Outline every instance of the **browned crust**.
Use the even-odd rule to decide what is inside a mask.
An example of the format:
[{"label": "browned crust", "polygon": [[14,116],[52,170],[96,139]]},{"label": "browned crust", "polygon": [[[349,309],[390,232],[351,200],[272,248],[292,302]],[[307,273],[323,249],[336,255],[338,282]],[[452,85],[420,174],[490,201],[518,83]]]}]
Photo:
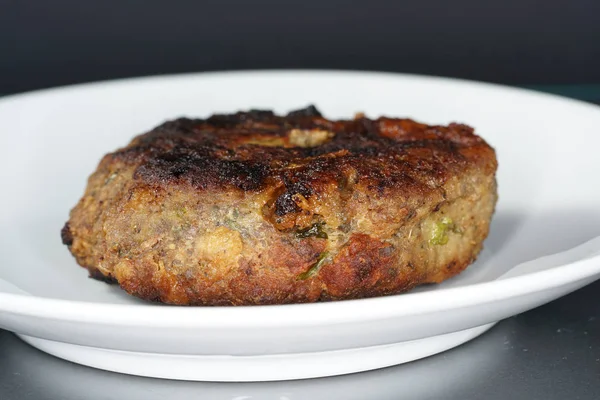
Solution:
[{"label": "browned crust", "polygon": [[[381,118],[374,120],[363,118],[346,121],[330,121],[318,116],[293,113],[286,117],[277,116],[268,111],[251,111],[228,115],[217,115],[204,120],[180,119],[168,122],[137,138],[125,148],[109,156],[123,163],[137,165],[134,178],[147,184],[162,185],[188,185],[196,189],[225,189],[236,188],[246,191],[259,191],[273,185],[274,181],[282,181],[290,193],[309,195],[314,187],[340,178],[339,170],[352,170],[380,192],[388,188],[417,190],[419,185],[438,186],[451,174],[468,165],[477,155],[489,159],[489,167],[492,171],[494,164],[489,146],[466,125],[429,126],[406,119]],[[336,135],[329,141],[317,147],[289,147],[289,132],[294,129],[331,131]],[[264,146],[255,144],[258,138],[281,139],[284,146]],[[277,211],[285,214],[287,204],[283,201]]]},{"label": "browned crust", "polygon": [[[475,259],[489,230],[489,224],[496,201],[495,173],[497,166],[494,150],[465,125],[429,126],[406,119],[379,118],[332,121],[323,118],[313,106],[281,117],[265,110],[213,116],[205,120],[177,119],[135,138],[128,146],[106,156],[90,179],[86,192],[60,234],[64,242],[93,278],[118,282],[126,291],[141,298],[175,304],[207,305],[272,304],[348,299],[399,293],[423,283],[440,282],[462,271]],[[429,242],[433,222],[450,216],[459,226],[446,247]],[[231,222],[231,210],[243,214]],[[319,269],[307,275],[318,263]]]}]

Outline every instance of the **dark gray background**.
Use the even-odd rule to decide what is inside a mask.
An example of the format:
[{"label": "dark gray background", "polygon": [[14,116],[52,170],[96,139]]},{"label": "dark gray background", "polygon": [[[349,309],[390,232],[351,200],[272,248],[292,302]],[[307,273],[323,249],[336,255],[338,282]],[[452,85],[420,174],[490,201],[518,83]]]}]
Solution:
[{"label": "dark gray background", "polygon": [[[442,75],[520,85],[581,84],[600,83],[600,1],[590,0],[423,1],[418,2],[372,0],[359,2],[323,1],[192,1],[128,0],[86,1],[74,0],[34,1],[0,0],[0,94],[95,80],[155,74],[230,69],[272,68],[322,68],[379,70]],[[145,399],[188,398],[231,399],[245,395],[258,399],[398,399],[599,399],[600,391],[600,281],[555,302],[501,322],[489,332],[466,345],[434,357],[383,370],[335,378],[268,384],[227,384],[166,381],[120,375],[79,366],[48,356],[20,342],[14,335],[0,330],[0,399]],[[600,85],[579,85],[552,90],[597,102],[600,98]]]},{"label": "dark gray background", "polygon": [[0,0],[0,92],[5,94],[39,88],[88,81],[140,75],[228,69],[281,68],[324,68],[381,70],[450,76],[514,84],[600,83],[600,0],[510,0],[498,1],[462,0],[449,1],[437,0],[404,1],[384,0],[355,1],[327,0],[228,0],[216,1],[118,0],[90,1],[70,0],[36,1]]}]

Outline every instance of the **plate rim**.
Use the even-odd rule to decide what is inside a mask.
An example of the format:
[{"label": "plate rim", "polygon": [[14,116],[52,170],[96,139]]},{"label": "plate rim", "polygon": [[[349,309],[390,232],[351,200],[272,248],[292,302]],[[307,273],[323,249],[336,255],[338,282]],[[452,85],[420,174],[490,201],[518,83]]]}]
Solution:
[{"label": "plate rim", "polygon": [[[579,281],[600,274],[600,254],[592,257],[545,270],[508,278],[499,278],[486,282],[429,292],[410,293],[361,299],[315,303],[251,306],[194,307],[162,306],[147,304],[113,304],[49,298],[37,296],[0,292],[0,311],[42,318],[92,323],[101,325],[152,326],[170,327],[174,326],[190,328],[197,327],[209,328],[240,327],[262,328],[276,326],[303,326],[348,323],[403,317],[483,304],[551,289]],[[452,297],[452,302],[442,302]]]},{"label": "plate rim", "polygon": [[47,96],[67,93],[72,91],[104,89],[108,86],[124,86],[154,83],[164,80],[211,79],[223,79],[235,77],[248,77],[248,78],[301,76],[306,77],[319,75],[342,76],[349,78],[364,78],[397,79],[428,81],[436,81],[440,83],[463,85],[535,97],[542,99],[558,101],[584,107],[592,111],[600,111],[600,106],[586,101],[560,95],[526,88],[491,82],[481,81],[437,75],[418,74],[399,72],[359,70],[351,69],[309,69],[240,69],[220,71],[190,72],[167,74],[156,74],[109,79],[63,85],[4,95],[0,95],[0,108],[8,103],[16,101],[27,101],[30,97]]}]

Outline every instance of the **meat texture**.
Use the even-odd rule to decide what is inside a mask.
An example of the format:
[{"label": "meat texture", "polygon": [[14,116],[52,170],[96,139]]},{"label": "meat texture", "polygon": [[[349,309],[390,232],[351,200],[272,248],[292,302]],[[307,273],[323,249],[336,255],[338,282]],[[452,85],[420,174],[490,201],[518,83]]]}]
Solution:
[{"label": "meat texture", "polygon": [[332,121],[324,118],[313,106],[281,117],[269,111],[251,111],[200,119],[178,119],[163,124],[149,132],[134,138],[129,145],[105,156],[89,179],[85,193],[60,234],[79,264],[88,269],[92,277],[119,284],[129,294],[148,300],[181,305],[250,305],[296,303],[360,298],[401,293],[421,284],[440,282],[461,272],[474,261],[486,237],[497,198],[495,174],[497,163],[494,150],[467,125],[430,126],[407,119],[357,117],[351,120]]}]

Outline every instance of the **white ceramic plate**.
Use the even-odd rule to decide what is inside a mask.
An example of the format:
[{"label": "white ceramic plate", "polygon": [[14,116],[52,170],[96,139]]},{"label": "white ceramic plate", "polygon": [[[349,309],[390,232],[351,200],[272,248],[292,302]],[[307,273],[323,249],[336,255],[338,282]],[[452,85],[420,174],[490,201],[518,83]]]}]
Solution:
[{"label": "white ceramic plate", "polygon": [[[596,257],[577,262],[568,257],[526,267],[502,276],[518,263],[571,248],[600,234],[599,137],[600,109],[577,101],[499,86],[447,79],[378,73],[297,71],[277,72],[267,71],[184,75],[82,85],[7,97],[0,101],[0,119],[2,140],[0,218],[0,327],[18,332],[29,343],[52,354],[87,365],[133,374],[179,379],[233,381],[290,379],[341,374],[388,366],[437,353],[475,337],[497,321],[553,300],[599,278],[600,262]],[[379,115],[404,116],[430,123],[466,122],[498,150],[500,200],[489,237],[479,260],[461,275],[440,285],[423,287],[404,295],[332,303],[251,307],[181,308],[143,303],[110,286],[88,279],[86,271],[78,267],[60,240],[59,231],[101,156],[164,120],[182,116],[199,116],[252,108],[270,108],[282,112],[315,103],[328,118],[349,117],[359,110],[374,118]]]}]

